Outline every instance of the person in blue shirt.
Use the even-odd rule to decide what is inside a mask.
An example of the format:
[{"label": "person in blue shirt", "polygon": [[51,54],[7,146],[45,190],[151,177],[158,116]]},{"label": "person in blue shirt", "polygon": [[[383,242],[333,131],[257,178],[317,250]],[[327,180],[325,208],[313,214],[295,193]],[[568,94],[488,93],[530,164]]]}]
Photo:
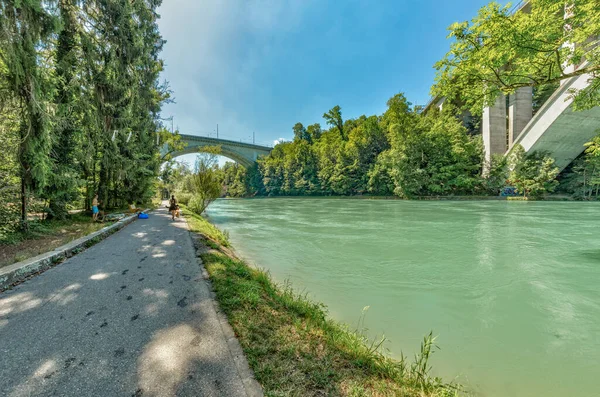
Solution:
[{"label": "person in blue shirt", "polygon": [[92,201],[92,212],[93,216],[92,220],[93,222],[97,221],[98,216],[99,212],[98,206],[99,204],[98,197],[98,193],[95,193],[95,194]]}]

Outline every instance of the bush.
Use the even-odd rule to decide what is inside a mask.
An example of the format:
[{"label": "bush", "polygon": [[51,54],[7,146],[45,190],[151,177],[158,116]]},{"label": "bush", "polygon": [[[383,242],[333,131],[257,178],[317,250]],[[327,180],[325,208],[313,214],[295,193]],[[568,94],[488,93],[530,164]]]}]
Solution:
[{"label": "bush", "polygon": [[179,203],[188,206],[193,194],[189,193],[180,193],[176,195],[176,197]]},{"label": "bush", "polygon": [[545,194],[554,191],[559,182],[555,180],[559,173],[558,169],[555,165],[554,159],[544,152],[535,152],[526,154],[522,146],[518,145],[512,151],[509,160],[511,171],[509,177],[511,182],[523,197],[539,198]]},{"label": "bush", "polygon": [[190,210],[199,215],[201,215],[207,207],[208,205],[212,200],[207,200],[198,195],[194,195],[189,201],[189,205],[187,206],[191,209]]},{"label": "bush", "polygon": [[2,195],[0,195],[0,199],[3,199],[0,202],[0,242],[10,240],[10,235],[17,231],[19,226],[20,216],[19,208],[17,203],[9,202],[10,198]]}]

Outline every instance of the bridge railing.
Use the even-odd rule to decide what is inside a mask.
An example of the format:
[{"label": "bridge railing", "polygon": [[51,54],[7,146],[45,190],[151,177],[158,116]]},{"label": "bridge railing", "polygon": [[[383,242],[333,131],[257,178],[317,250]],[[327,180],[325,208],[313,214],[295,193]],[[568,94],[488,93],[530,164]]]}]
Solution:
[{"label": "bridge railing", "polygon": [[216,132],[203,132],[193,131],[191,132],[182,132],[182,134],[187,135],[195,136],[203,138],[209,138],[227,140],[227,141],[243,143],[272,148],[274,147],[274,141],[260,141],[253,139],[251,135],[247,137],[242,138],[230,135],[219,133],[218,136]]}]

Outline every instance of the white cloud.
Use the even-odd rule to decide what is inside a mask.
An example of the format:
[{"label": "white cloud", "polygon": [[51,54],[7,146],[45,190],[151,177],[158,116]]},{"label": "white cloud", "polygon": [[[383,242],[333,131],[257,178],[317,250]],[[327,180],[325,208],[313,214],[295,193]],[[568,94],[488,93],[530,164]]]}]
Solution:
[{"label": "white cloud", "polygon": [[286,142],[287,140],[283,138],[280,138],[273,141],[273,146],[277,146],[275,145]]},{"label": "white cloud", "polygon": [[[166,63],[166,69],[162,76],[170,82],[176,103],[165,105],[162,113],[164,118],[173,115],[180,132],[201,135],[212,133],[218,122],[220,133],[224,137],[246,139],[256,128],[247,98],[256,98],[258,93],[268,93],[265,88],[257,85],[254,75],[273,49],[271,44],[284,32],[296,29],[302,22],[303,11],[310,5],[308,1],[280,0],[258,0],[250,2],[232,2],[217,0],[170,0],[164,2],[159,11],[161,15],[159,26],[163,37],[167,40],[162,56]],[[261,114],[267,112],[260,108],[260,102],[254,102]]]}]

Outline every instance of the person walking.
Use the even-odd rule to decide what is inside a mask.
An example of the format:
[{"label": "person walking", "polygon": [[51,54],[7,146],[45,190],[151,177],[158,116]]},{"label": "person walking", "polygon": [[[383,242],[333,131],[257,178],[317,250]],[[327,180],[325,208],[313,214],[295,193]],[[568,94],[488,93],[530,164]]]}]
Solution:
[{"label": "person walking", "polygon": [[95,193],[95,194],[92,201],[92,215],[93,213],[92,221],[95,222],[96,222],[98,217],[99,211],[98,207],[99,203],[98,198],[98,193]]},{"label": "person walking", "polygon": [[169,210],[172,216],[172,220],[174,221],[175,220],[175,216],[177,209],[177,201],[175,198],[173,194],[169,202]]}]

